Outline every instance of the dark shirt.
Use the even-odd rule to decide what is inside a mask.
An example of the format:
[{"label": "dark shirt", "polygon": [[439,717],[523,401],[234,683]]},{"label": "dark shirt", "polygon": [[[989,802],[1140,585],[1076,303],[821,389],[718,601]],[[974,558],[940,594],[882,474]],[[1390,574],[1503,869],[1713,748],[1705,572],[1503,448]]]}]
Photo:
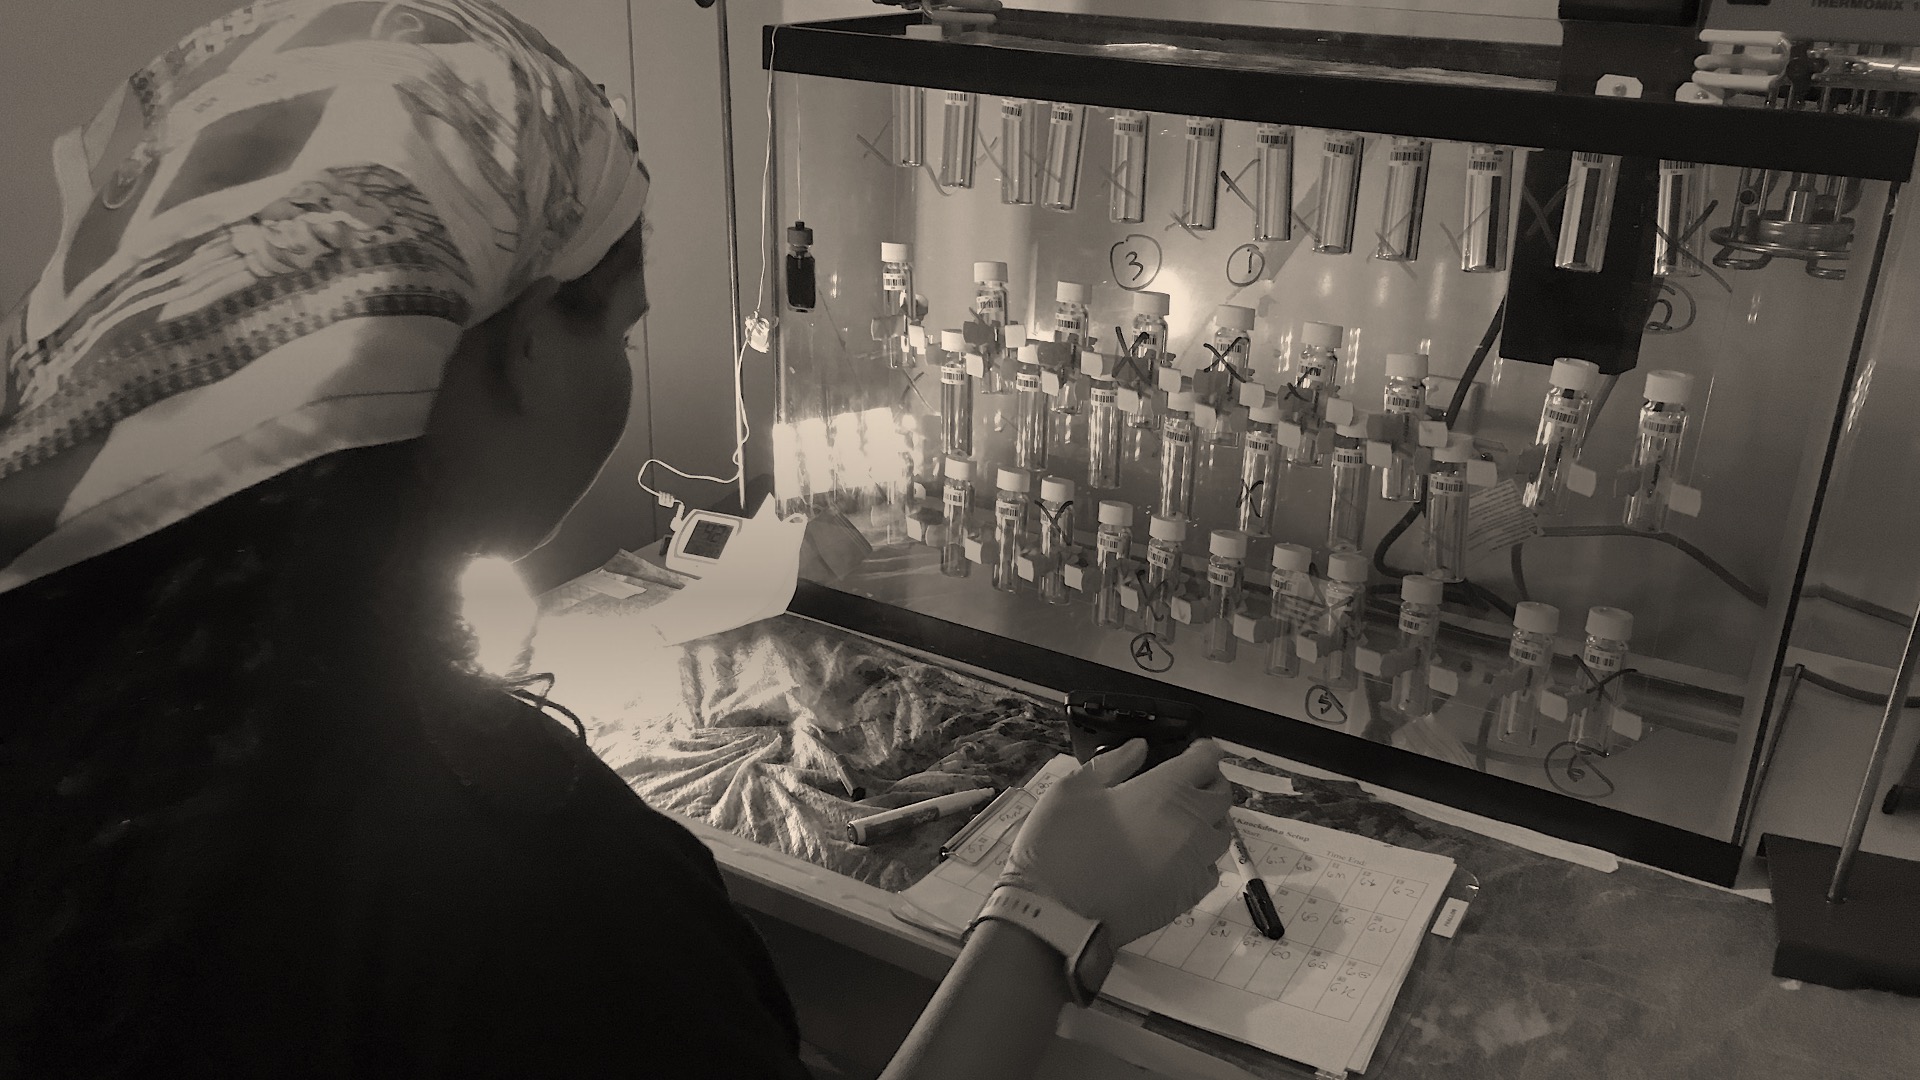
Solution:
[{"label": "dark shirt", "polygon": [[204,1076],[397,1075],[412,1077],[651,1077],[804,1078],[792,1009],[759,936],[729,901],[711,853],[688,830],[645,805],[572,732],[503,695],[478,715],[402,726],[325,754],[270,807],[273,841],[220,921],[206,929],[194,968],[180,973],[179,1013],[168,1053]]}]

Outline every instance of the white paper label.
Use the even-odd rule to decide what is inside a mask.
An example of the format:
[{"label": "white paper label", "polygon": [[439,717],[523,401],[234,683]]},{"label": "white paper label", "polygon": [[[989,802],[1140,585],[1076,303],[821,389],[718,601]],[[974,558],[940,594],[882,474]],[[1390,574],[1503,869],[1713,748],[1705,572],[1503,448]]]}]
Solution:
[{"label": "white paper label", "polygon": [[1239,565],[1221,565],[1213,562],[1208,568],[1208,579],[1211,585],[1224,589],[1233,588],[1239,584]]},{"label": "white paper label", "polygon": [[943,365],[941,371],[941,380],[944,384],[960,386],[965,384],[969,374],[965,362],[951,363]]},{"label": "white paper label", "polygon": [[1468,903],[1463,899],[1455,897],[1446,900],[1433,924],[1432,934],[1451,939],[1457,931],[1468,908]]},{"label": "white paper label", "polygon": [[1543,531],[1534,512],[1523,504],[1517,483],[1510,478],[1498,484],[1474,492],[1469,499],[1467,544],[1470,558],[1477,558],[1543,536]]},{"label": "white paper label", "polygon": [[1040,373],[1036,371],[1020,371],[1016,377],[1016,391],[1024,393],[1040,393],[1043,389]]},{"label": "white paper label", "polygon": [[1150,567],[1170,576],[1177,562],[1179,549],[1170,545],[1153,543],[1148,545],[1147,560]]}]

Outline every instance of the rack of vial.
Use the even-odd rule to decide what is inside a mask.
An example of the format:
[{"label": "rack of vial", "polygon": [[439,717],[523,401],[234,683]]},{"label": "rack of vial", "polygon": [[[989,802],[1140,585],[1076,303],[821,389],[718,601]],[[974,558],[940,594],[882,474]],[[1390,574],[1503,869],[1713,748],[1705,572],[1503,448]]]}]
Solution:
[{"label": "rack of vial", "polygon": [[[1818,525],[1808,510],[1847,380],[1849,337],[1869,299],[1857,274],[1840,282],[1788,271],[1688,276],[1672,224],[1738,197],[1741,169],[1664,157],[1650,216],[1618,198],[1623,155],[1574,152],[1550,204],[1523,214],[1534,138],[1452,140],[1288,117],[1264,122],[929,86],[920,167],[866,151],[891,121],[896,87],[844,78],[777,75],[775,216],[812,232],[820,305],[781,313],[777,408],[764,425],[782,510],[847,518],[876,554],[827,587],[922,615],[1016,643],[1718,839],[1734,836],[1777,673],[1793,560]],[[1624,347],[1524,361],[1503,353],[1509,283],[1521,271],[1568,280],[1623,272],[1600,259],[1614,229],[1646,229],[1646,305]],[[1863,221],[1886,207],[1886,184],[1862,179],[1852,213]],[[1524,227],[1552,240],[1542,266],[1515,257]],[[1047,55],[1009,49],[1010,71]],[[1856,236],[1855,266],[1878,251]]]}]

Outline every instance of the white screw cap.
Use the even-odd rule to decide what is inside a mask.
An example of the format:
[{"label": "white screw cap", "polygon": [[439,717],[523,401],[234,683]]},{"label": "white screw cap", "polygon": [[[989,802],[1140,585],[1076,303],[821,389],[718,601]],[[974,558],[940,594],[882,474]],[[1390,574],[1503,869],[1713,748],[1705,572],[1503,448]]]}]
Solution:
[{"label": "white screw cap", "polygon": [[959,330],[942,330],[940,341],[942,350],[951,353],[964,353],[966,349],[965,334]]},{"label": "white screw cap", "polygon": [[1434,461],[1452,463],[1466,463],[1470,458],[1472,443],[1472,437],[1461,433],[1450,433],[1447,443],[1443,446],[1433,448],[1432,453]]},{"label": "white screw cap", "polygon": [[1219,328],[1246,331],[1250,331],[1254,328],[1256,312],[1253,308],[1235,305],[1221,305],[1216,309],[1215,322]]},{"label": "white screw cap", "polygon": [[978,281],[990,281],[1005,282],[1008,277],[1008,268],[1006,263],[1002,261],[978,261],[973,264],[973,280]]},{"label": "white screw cap", "polygon": [[1284,420],[1284,415],[1277,405],[1262,405],[1249,409],[1249,419],[1255,422],[1270,424],[1276,424]]},{"label": "white screw cap", "polygon": [[1411,574],[1403,578],[1401,584],[1401,596],[1403,601],[1433,606],[1443,603],[1444,589],[1443,583],[1436,579],[1422,574]]},{"label": "white screw cap", "polygon": [[1589,609],[1586,624],[1586,631],[1590,636],[1615,641],[1630,641],[1634,624],[1634,617],[1632,613],[1623,609],[1604,606],[1594,606]]},{"label": "white screw cap", "polygon": [[1306,572],[1311,566],[1312,550],[1301,545],[1286,543],[1276,543],[1272,552],[1272,565],[1275,570],[1290,572]]},{"label": "white screw cap", "polygon": [[1132,505],[1123,501],[1109,500],[1100,502],[1098,508],[1098,524],[1121,527],[1132,527],[1136,511]]},{"label": "white screw cap", "polygon": [[1694,380],[1692,374],[1671,370],[1650,371],[1646,376],[1644,395],[1646,400],[1660,403],[1684,405],[1689,401]]},{"label": "white screw cap", "polygon": [[1338,348],[1341,344],[1346,330],[1340,325],[1309,321],[1303,323],[1300,338],[1302,345],[1326,348]]},{"label": "white screw cap", "polygon": [[1597,365],[1590,361],[1574,358],[1560,358],[1555,360],[1549,376],[1550,386],[1584,392],[1590,390],[1597,381],[1600,373]]},{"label": "white screw cap", "polygon": [[902,243],[882,242],[881,247],[881,258],[883,262],[896,263],[910,262],[912,254],[912,244]]},{"label": "white screw cap", "polygon": [[1040,496],[1044,501],[1062,503],[1073,500],[1075,493],[1075,484],[1071,479],[1055,476],[1044,477],[1041,483]]},{"label": "white screw cap", "polygon": [[1017,350],[1017,359],[1020,364],[1037,366],[1040,362],[1040,350],[1037,344],[1029,343],[1020,346]]},{"label": "white screw cap", "polygon": [[1429,358],[1423,354],[1388,354],[1385,358],[1385,373],[1388,378],[1402,378],[1418,380],[1424,380],[1429,373]]},{"label": "white screw cap", "polygon": [[1349,584],[1359,584],[1367,581],[1369,570],[1369,561],[1366,555],[1356,552],[1340,552],[1330,555],[1328,563],[1328,575],[1331,580]]},{"label": "white screw cap", "polygon": [[963,457],[947,457],[945,465],[945,475],[947,479],[964,481],[971,480],[973,475],[973,464],[970,459]]},{"label": "white screw cap", "polygon": [[1215,530],[1210,533],[1209,550],[1211,555],[1232,559],[1244,559],[1247,550],[1248,538],[1246,534],[1237,530]]},{"label": "white screw cap", "polygon": [[1175,412],[1190,413],[1194,405],[1194,397],[1191,391],[1182,391],[1168,392],[1166,402],[1166,410]]},{"label": "white screw cap", "polygon": [[1184,516],[1177,514],[1166,516],[1155,514],[1150,517],[1149,534],[1151,539],[1173,542],[1184,541],[1187,533],[1187,522]]},{"label": "white screw cap", "polygon": [[997,481],[998,488],[1023,494],[1029,492],[1031,482],[1028,474],[1023,470],[1003,467],[998,470]]},{"label": "white screw cap", "polygon": [[1524,601],[1517,604],[1514,619],[1514,626],[1516,630],[1532,633],[1551,635],[1557,633],[1560,616],[1559,610],[1554,606],[1540,602]]},{"label": "white screw cap", "polygon": [[1170,298],[1168,294],[1148,291],[1142,291],[1134,293],[1133,309],[1136,313],[1163,317],[1170,313]]},{"label": "white screw cap", "polygon": [[1085,304],[1089,302],[1089,289],[1085,284],[1066,281],[1058,281],[1056,289],[1056,298],[1057,302]]}]

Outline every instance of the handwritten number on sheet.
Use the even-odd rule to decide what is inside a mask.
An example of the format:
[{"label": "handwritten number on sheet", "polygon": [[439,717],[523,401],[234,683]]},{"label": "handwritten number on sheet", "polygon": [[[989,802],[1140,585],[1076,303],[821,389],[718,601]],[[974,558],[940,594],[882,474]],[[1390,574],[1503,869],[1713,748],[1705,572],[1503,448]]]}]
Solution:
[{"label": "handwritten number on sheet", "polygon": [[1242,245],[1231,253],[1227,261],[1226,274],[1229,283],[1236,287],[1245,287],[1257,282],[1265,270],[1265,260],[1264,255],[1258,246],[1250,243]]},{"label": "handwritten number on sheet", "polygon": [[1136,291],[1148,288],[1156,278],[1162,267],[1163,253],[1157,239],[1143,234],[1131,234],[1114,244],[1110,253],[1110,265],[1116,285],[1126,291]]}]

